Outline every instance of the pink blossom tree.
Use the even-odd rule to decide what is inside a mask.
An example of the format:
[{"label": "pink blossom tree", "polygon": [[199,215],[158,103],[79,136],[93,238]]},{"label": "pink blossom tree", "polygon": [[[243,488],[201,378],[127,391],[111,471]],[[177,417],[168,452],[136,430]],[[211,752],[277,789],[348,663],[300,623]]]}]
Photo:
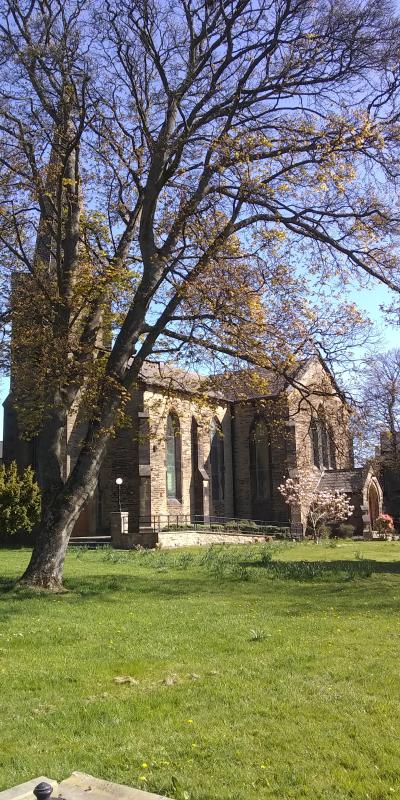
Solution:
[{"label": "pink blossom tree", "polygon": [[354,509],[347,495],[338,491],[332,492],[319,490],[320,479],[302,477],[296,478],[288,478],[278,488],[286,503],[291,506],[299,506],[304,505],[308,507],[307,521],[312,529],[314,541],[319,542],[322,528],[326,523],[343,521],[350,517]]}]

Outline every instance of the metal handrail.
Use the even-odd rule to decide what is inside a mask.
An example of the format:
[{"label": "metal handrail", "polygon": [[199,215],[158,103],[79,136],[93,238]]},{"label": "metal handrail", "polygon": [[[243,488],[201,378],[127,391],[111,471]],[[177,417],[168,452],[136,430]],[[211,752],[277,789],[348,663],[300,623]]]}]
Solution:
[{"label": "metal handrail", "polygon": [[213,515],[207,516],[177,513],[179,514],[153,514],[139,517],[139,524],[141,528],[147,527],[158,533],[189,529],[200,530],[205,533],[218,531],[233,532],[251,535],[272,535],[303,536],[303,525],[299,523],[292,524],[286,521],[270,520],[272,521],[244,519],[237,517],[229,517]]}]

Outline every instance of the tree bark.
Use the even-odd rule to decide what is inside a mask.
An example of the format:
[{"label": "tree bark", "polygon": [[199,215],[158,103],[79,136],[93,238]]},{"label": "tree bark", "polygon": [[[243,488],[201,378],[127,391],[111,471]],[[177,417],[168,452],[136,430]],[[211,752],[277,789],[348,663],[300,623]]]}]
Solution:
[{"label": "tree bark", "polygon": [[52,498],[46,491],[46,501],[42,506],[42,518],[35,532],[35,541],[30,562],[19,584],[56,591],[62,590],[62,580],[65,557],[70,537],[76,522],[86,502],[93,492],[97,483],[98,474],[108,438],[106,436],[103,441],[99,441],[97,447],[83,459],[79,459],[69,478],[58,492],[54,492]]},{"label": "tree bark", "polygon": [[64,481],[52,482],[49,467],[59,446],[60,431],[56,421],[46,430],[45,447],[39,446],[39,466],[46,477],[46,484],[43,488],[42,518],[35,532],[35,541],[30,562],[19,584],[56,591],[62,590],[62,579],[65,556],[72,531],[82,509],[96,488],[99,472],[121,400],[117,389],[112,389],[103,400],[103,412],[98,419],[89,421],[85,438],[77,460],[68,478]]},{"label": "tree bark", "polygon": [[73,511],[67,512],[60,509],[59,513],[48,513],[37,528],[35,542],[29,564],[19,583],[23,585],[55,591],[61,591],[63,587],[62,580],[65,556],[68,544],[77,516]]},{"label": "tree bark", "polygon": [[108,437],[98,440],[97,445],[80,457],[66,482],[59,491],[55,490],[52,498],[47,491],[46,502],[42,504],[42,518],[35,532],[35,541],[30,562],[20,581],[24,585],[58,591],[62,589],[62,579],[65,557],[70,537],[76,522],[84,506],[96,487],[99,470],[104,454]]}]

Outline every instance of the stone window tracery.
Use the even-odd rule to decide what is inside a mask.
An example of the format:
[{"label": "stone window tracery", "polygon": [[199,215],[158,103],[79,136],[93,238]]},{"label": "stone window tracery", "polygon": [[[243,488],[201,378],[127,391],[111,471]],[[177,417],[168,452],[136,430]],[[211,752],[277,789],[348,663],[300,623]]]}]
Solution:
[{"label": "stone window tracery", "polygon": [[322,409],[320,410],[317,417],[313,417],[310,424],[310,434],[313,462],[318,469],[325,469],[329,470],[336,469],[336,450],[332,428],[328,426]]}]

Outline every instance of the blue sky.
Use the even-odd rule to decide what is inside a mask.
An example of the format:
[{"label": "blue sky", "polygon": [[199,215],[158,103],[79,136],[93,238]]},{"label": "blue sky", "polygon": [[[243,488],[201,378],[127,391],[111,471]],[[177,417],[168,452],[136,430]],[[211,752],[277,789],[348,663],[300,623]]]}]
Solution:
[{"label": "blue sky", "polygon": [[3,426],[3,406],[2,404],[9,391],[9,381],[5,377],[1,378],[0,391],[0,403],[1,401],[0,409],[0,430],[1,434],[0,439],[4,438],[2,437]]},{"label": "blue sky", "polygon": [[380,309],[380,305],[390,303],[394,296],[392,292],[382,285],[376,283],[369,288],[361,289],[354,289],[352,293],[354,301],[370,318],[374,324],[374,329],[381,334],[383,349],[390,349],[396,347],[400,347],[400,327],[389,323]]}]

